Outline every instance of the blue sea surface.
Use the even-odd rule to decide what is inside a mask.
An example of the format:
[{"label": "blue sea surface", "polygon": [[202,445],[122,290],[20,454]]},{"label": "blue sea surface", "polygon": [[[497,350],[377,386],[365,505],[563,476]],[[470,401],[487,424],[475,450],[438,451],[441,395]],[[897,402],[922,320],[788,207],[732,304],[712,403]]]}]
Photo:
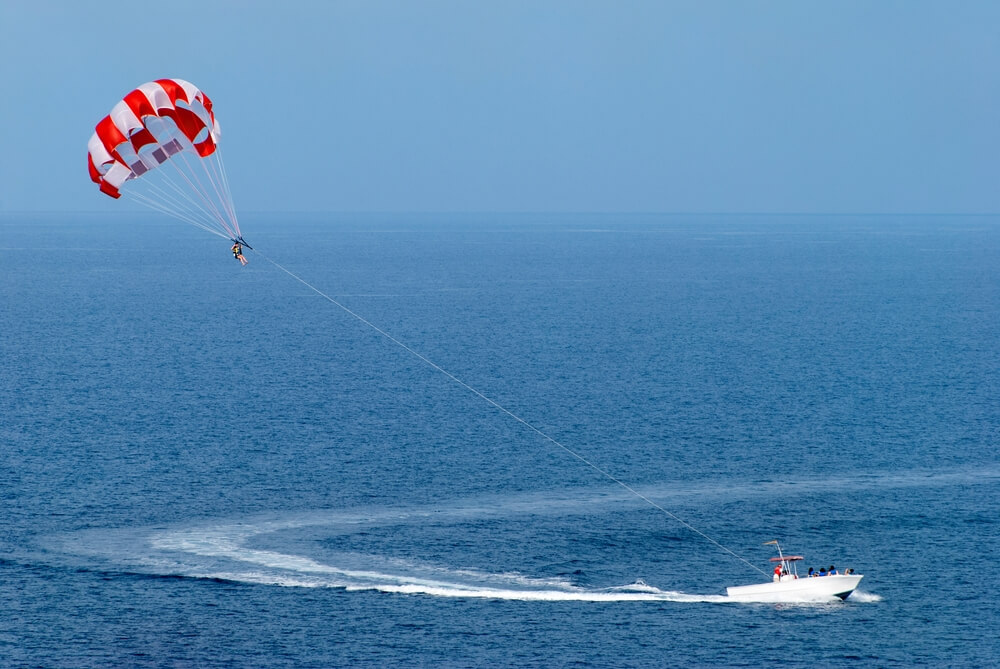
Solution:
[{"label": "blue sea surface", "polygon": [[[152,213],[111,216],[7,213],[0,217],[0,665],[13,667],[444,666],[448,667],[859,666],[997,666],[1000,662],[1000,578],[993,563],[1000,554],[1000,217],[547,215],[245,215],[242,232],[255,248],[245,269],[231,259],[226,241]],[[726,600],[725,587],[765,581],[774,538],[816,568],[833,564],[865,574],[859,590],[845,602],[749,605]]]}]

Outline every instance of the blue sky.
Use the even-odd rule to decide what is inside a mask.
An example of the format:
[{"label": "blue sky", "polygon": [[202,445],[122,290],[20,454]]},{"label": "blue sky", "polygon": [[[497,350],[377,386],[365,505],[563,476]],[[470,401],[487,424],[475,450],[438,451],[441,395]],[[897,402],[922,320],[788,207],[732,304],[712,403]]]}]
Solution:
[{"label": "blue sky", "polygon": [[223,129],[222,146],[237,207],[242,211],[526,211],[1000,213],[1000,3],[993,1],[650,1],[295,1],[102,3],[10,0],[0,4],[0,142],[0,212],[34,210],[109,211],[136,205],[103,197],[86,176],[86,144],[95,123],[137,84],[163,77],[187,78],[211,96]]}]

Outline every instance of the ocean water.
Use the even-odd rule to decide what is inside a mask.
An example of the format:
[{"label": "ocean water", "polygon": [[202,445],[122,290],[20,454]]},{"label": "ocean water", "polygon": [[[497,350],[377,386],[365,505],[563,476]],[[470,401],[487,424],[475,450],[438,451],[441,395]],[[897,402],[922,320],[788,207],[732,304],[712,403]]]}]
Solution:
[{"label": "ocean water", "polygon": [[[997,666],[1000,662],[997,557],[1000,553],[1000,219],[993,217],[865,217],[582,215],[244,215],[243,234],[260,251],[241,269],[222,240],[156,215],[3,214],[0,225],[0,665],[18,667],[428,666],[633,667],[672,666]],[[764,581],[773,538],[816,568],[833,564],[865,574],[859,591],[845,602],[767,605],[728,602],[725,587]],[[596,470],[626,483],[669,513],[656,509]]]}]

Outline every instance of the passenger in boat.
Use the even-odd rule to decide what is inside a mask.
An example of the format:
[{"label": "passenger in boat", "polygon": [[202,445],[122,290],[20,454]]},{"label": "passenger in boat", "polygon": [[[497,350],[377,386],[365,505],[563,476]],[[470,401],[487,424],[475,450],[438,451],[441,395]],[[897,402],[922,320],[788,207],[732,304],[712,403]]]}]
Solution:
[{"label": "passenger in boat", "polygon": [[774,571],[773,582],[777,582],[781,580],[782,571],[782,566],[783,565],[779,564],[775,567]]},{"label": "passenger in boat", "polygon": [[834,565],[831,565],[828,571],[828,575],[837,575],[838,573]]},{"label": "passenger in boat", "polygon": [[827,576],[827,573],[825,569],[821,567],[818,575],[819,577],[823,577]]},{"label": "passenger in boat", "polygon": [[808,573],[807,577],[810,578],[815,576],[814,568],[812,567],[810,567],[808,571]]}]

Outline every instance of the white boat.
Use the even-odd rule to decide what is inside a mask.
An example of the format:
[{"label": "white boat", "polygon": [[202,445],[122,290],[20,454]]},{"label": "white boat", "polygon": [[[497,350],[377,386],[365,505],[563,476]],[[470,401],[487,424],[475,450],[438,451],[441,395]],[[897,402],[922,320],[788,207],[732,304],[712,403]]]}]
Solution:
[{"label": "white boat", "polygon": [[797,573],[797,563],[803,560],[803,556],[793,555],[783,555],[776,541],[766,543],[777,546],[779,556],[769,560],[775,567],[775,574],[772,582],[726,588],[728,597],[734,600],[749,602],[786,602],[827,601],[837,598],[844,600],[853,593],[863,577],[849,569],[843,574],[836,573],[827,575],[824,569],[823,575],[801,576]]}]

